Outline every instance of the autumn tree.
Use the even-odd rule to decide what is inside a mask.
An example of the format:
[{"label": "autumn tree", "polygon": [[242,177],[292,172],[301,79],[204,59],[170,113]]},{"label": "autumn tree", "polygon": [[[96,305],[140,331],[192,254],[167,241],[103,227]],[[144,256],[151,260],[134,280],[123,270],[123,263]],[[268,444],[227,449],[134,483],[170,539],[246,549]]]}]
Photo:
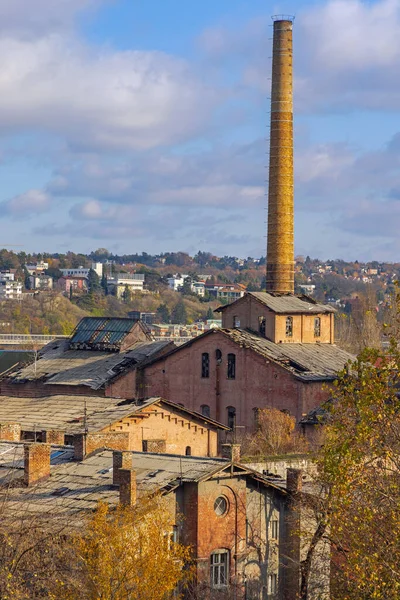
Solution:
[{"label": "autumn tree", "polygon": [[283,411],[273,408],[266,408],[264,409],[257,409],[255,416],[256,426],[256,431],[252,434],[244,439],[243,444],[243,450],[246,454],[255,456],[256,455],[264,456],[282,454],[293,452],[306,451],[307,445],[301,434],[295,429],[296,422],[295,418]]},{"label": "autumn tree", "polygon": [[173,522],[166,497],[158,496],[142,500],[134,507],[117,506],[114,510],[104,503],[99,504],[98,508],[89,522],[87,527],[75,541],[77,552],[77,561],[81,568],[80,576],[71,586],[61,585],[61,597],[67,600],[164,600],[181,597],[177,592],[178,583],[182,585],[191,578],[191,569],[187,567],[190,556],[190,550],[173,539]]}]

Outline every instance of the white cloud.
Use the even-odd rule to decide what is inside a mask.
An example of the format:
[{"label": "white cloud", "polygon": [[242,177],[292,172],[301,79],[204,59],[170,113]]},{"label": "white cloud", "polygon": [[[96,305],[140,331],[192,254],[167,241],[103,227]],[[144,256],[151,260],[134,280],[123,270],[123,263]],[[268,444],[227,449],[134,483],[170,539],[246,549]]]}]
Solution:
[{"label": "white cloud", "polygon": [[15,35],[32,36],[40,35],[56,29],[65,29],[71,26],[77,13],[89,9],[93,8],[108,0],[0,0],[0,31]]},{"label": "white cloud", "polygon": [[196,78],[185,61],[158,52],[116,51],[108,49],[92,50],[75,40],[55,34],[33,40],[23,40],[4,37],[0,39],[0,54],[3,58],[0,80],[0,128],[9,130],[23,127],[62,135],[71,144],[81,148],[145,148],[182,141],[195,134],[207,121],[217,96]]},{"label": "white cloud", "polygon": [[34,214],[45,212],[50,208],[52,201],[51,196],[45,192],[37,189],[31,189],[24,193],[16,196],[0,204],[3,214],[8,214],[17,217],[23,216],[25,217]]}]

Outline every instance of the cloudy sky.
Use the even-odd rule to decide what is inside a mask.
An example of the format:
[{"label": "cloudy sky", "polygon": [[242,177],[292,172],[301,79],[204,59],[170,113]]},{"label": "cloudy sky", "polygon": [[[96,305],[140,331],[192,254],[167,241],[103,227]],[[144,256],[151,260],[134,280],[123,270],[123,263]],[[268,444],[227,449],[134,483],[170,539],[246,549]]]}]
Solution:
[{"label": "cloudy sky", "polygon": [[271,14],[296,12],[294,32],[295,53],[296,253],[325,258],[400,260],[400,0],[251,0],[12,0],[0,0],[0,213],[2,220],[0,245],[34,251],[88,251],[103,245],[113,252],[211,251],[220,255],[259,256],[265,253],[265,195],[271,50]]}]

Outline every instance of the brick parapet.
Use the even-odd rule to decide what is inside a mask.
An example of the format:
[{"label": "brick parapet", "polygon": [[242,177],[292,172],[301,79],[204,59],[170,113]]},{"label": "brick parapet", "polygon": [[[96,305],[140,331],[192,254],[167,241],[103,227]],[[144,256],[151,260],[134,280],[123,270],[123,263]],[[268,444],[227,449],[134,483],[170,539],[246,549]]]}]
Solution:
[{"label": "brick parapet", "polygon": [[130,434],[122,432],[107,432],[103,433],[83,433],[74,435],[74,459],[81,461],[88,455],[99,449],[104,448],[123,451],[129,450],[130,444]]}]

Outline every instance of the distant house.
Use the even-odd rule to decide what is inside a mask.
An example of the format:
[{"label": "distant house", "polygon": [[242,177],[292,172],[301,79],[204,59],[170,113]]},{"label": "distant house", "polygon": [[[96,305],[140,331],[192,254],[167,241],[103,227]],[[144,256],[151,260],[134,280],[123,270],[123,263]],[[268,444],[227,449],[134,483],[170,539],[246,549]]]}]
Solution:
[{"label": "distant house", "polygon": [[83,276],[67,276],[63,275],[57,282],[57,287],[63,294],[69,295],[70,291],[77,292],[85,292],[88,288],[87,277]]},{"label": "distant house", "polygon": [[99,262],[95,262],[97,263],[92,263],[90,268],[84,268],[82,265],[78,268],[74,268],[60,269],[63,276],[82,277],[88,278],[89,272],[91,270],[95,271],[97,275],[101,278],[103,274],[103,264]]},{"label": "distant house", "polygon": [[139,320],[148,325],[152,325],[155,321],[157,317],[157,313],[153,312],[129,311],[127,316],[132,319],[139,321]]},{"label": "distant house", "polygon": [[119,273],[112,276],[107,276],[107,288],[109,293],[113,294],[119,298],[123,296],[127,288],[128,288],[131,293],[143,292],[145,278],[145,274],[139,274]]},{"label": "distant house", "polygon": [[246,289],[243,285],[239,284],[229,284],[223,283],[213,284],[205,283],[205,289],[210,296],[223,302],[232,302],[239,299],[243,297],[246,291]]},{"label": "distant house", "polygon": [[30,275],[29,279],[32,290],[51,290],[53,287],[53,279],[51,276],[47,276],[43,274],[37,275]]},{"label": "distant house", "polygon": [[0,300],[22,300],[22,283],[14,280],[14,274],[8,272],[0,274]]},{"label": "distant house", "polygon": [[176,291],[180,291],[180,290],[183,286],[185,281],[189,276],[190,275],[185,275],[177,274],[167,279],[168,283],[168,285],[172,290]]},{"label": "distant house", "polygon": [[49,264],[46,262],[40,261],[34,264],[27,264],[26,263],[25,268],[31,276],[32,275],[33,275],[42,273],[49,268]]}]

